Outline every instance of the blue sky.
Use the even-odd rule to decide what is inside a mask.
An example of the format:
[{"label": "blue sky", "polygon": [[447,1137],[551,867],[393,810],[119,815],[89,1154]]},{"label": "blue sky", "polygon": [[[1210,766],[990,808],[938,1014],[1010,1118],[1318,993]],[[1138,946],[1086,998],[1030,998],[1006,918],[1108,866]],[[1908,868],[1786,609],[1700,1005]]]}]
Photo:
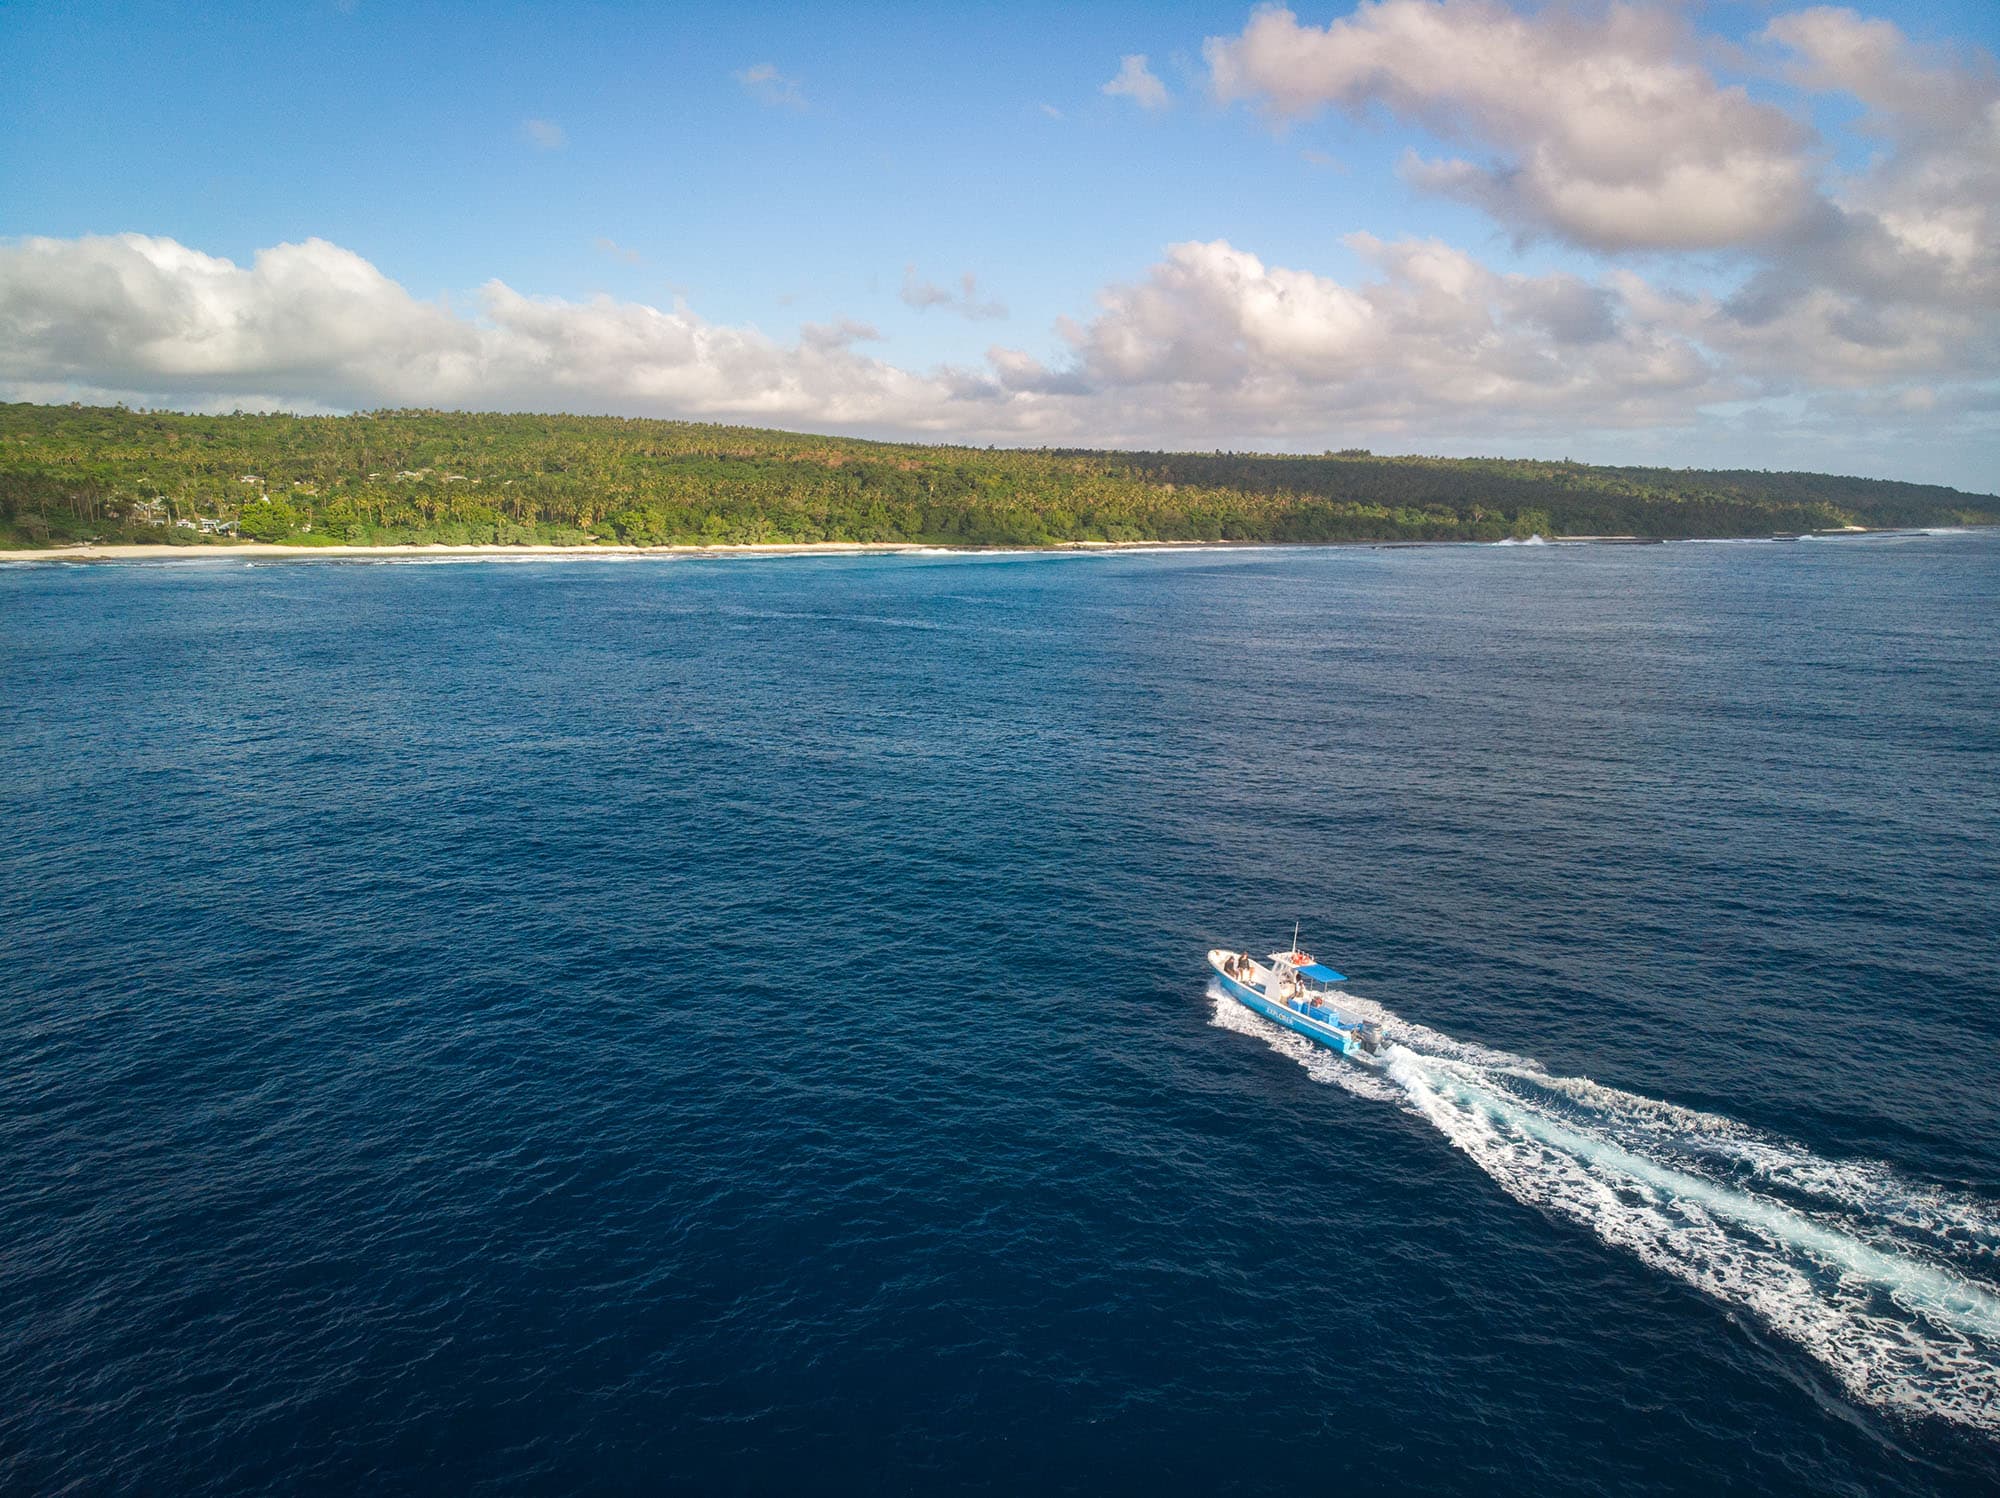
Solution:
[{"label": "blue sky", "polygon": [[[318,240],[358,258],[424,308],[487,329],[480,289],[497,280],[526,298],[665,310],[736,341],[736,374],[693,385],[674,370],[634,385],[576,370],[540,391],[497,353],[478,354],[494,377],[441,387],[436,404],[535,404],[693,416],[766,413],[772,424],[976,440],[1151,441],[1308,448],[1366,437],[1385,449],[1561,451],[1608,459],[1747,462],[1764,445],[1790,465],[1834,432],[1846,467],[1994,487],[1990,305],[1979,342],[1926,354],[1936,333],[1911,331],[1907,358],[1862,358],[1825,380],[1794,337],[1781,351],[1634,296],[1624,277],[1676,298],[1722,297],[1752,281],[1848,298],[1839,328],[1903,303],[1871,282],[1803,283],[1793,268],[1817,254],[1756,227],[1740,242],[1607,244],[1599,231],[1421,179],[1411,156],[1514,168],[1563,126],[1535,120],[1532,79],[1515,99],[1465,98],[1422,56],[1386,91],[1329,61],[1305,107],[1278,108],[1273,80],[1328,23],[1360,21],[1340,45],[1399,45],[1368,7],[1306,7],[1234,100],[1223,100],[1204,41],[1245,36],[1249,5],[478,8],[370,3],[192,7],[16,3],[0,8],[0,45],[14,82],[0,97],[0,236],[57,245],[12,283],[17,355],[0,377],[18,395],[107,392],[167,403],[388,404],[425,394],[409,373],[309,377],[309,349],[203,360],[206,387],[177,360],[106,343],[142,311],[77,306],[50,255],[79,268],[105,236],[142,235],[247,269],[266,248]],[[1229,331],[1205,365],[1187,330],[1216,321],[1212,297],[1184,315],[1166,302],[1242,274],[1208,264],[1175,278],[1169,246],[1217,243],[1340,291],[1395,280],[1353,234],[1447,246],[1497,277],[1570,278],[1616,300],[1634,338],[1683,338],[1722,376],[1663,403],[1634,386],[1610,404],[1539,383],[1533,419],[1509,418],[1513,375],[1468,383],[1427,413],[1420,387],[1453,382],[1444,347],[1401,374],[1408,392],[1394,403],[1342,402],[1329,386],[1363,379],[1380,339],[1305,351]],[[1962,132],[1975,159],[1921,212],[1957,224],[1968,207],[1948,200],[1989,167],[1973,113],[1919,123],[1832,86],[1802,87],[1765,30],[1791,7],[1740,4],[1661,10],[1682,32],[1678,65],[1793,121],[1819,197],[1906,225],[1915,209],[1876,206],[1884,157],[1938,150],[1936,136]],[[1870,5],[1852,23],[1894,26],[1902,58],[1989,78],[2000,6]],[[863,384],[957,372],[930,405],[914,386],[869,403],[797,393],[843,377],[834,369],[795,379],[782,357],[811,326],[866,327],[846,344]],[[1138,53],[1169,96],[1160,109],[1103,87]],[[945,292],[974,275],[979,318],[912,296],[906,269]],[[1865,388],[1898,413],[1873,448],[1855,432],[1854,399]],[[1160,300],[1138,333],[1104,317],[1118,287]],[[1447,0],[1433,12],[1462,32],[1500,7]],[[1552,45],[1634,52],[1589,24]],[[1028,357],[1042,374],[996,375],[995,345]],[[1960,301],[1979,309],[1986,266],[1969,265]],[[1527,346],[1492,354],[1512,370],[1552,352]],[[1151,338],[1156,368],[1114,352]],[[1520,5],[1525,26],[1553,28],[1547,12]],[[1924,425],[1941,403],[1968,415]]]}]

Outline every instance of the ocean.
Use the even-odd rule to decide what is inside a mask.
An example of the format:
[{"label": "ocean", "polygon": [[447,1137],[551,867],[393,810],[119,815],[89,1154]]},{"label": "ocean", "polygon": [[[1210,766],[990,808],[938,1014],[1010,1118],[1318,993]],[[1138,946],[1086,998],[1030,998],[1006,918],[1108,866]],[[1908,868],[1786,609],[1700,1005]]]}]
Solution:
[{"label": "ocean", "polygon": [[[19,565],[0,569],[0,1487],[10,1492],[1969,1494],[2000,1484],[2000,535],[1944,533],[1762,544],[1269,549],[713,560]],[[1294,922],[1395,1043],[1383,1070],[1345,1064],[1238,1010],[1207,981],[1206,948],[1286,948]]]}]

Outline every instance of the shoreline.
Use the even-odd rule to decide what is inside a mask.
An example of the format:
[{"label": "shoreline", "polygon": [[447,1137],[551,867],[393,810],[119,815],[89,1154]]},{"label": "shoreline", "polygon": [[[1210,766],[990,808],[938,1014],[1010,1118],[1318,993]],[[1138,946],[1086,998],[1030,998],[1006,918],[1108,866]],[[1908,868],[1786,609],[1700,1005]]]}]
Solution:
[{"label": "shoreline", "polygon": [[1759,541],[1889,534],[1928,534],[1932,527],[1847,527],[1835,530],[1750,536],[1669,538],[1627,535],[1560,535],[1529,541],[1402,540],[1398,539],[1307,541],[1069,541],[1041,545],[959,545],[925,542],[842,542],[635,546],[473,543],[292,545],[283,543],[245,542],[183,546],[137,543],[79,543],[57,547],[0,550],[0,563],[186,562],[240,558],[263,560],[549,560],[572,559],[725,558],[1155,551],[1281,547],[1408,547],[1567,544],[1627,546],[1665,544],[1669,541]]},{"label": "shoreline", "polygon": [[[632,559],[661,558],[822,556],[1020,552],[1103,551],[1287,544],[1262,542],[1073,541],[1043,546],[903,542],[866,542],[669,544],[656,546],[468,543],[298,545],[282,543],[246,542],[180,546],[142,543],[74,544],[58,547],[0,550],[0,563],[48,561],[55,562],[195,561],[243,557],[267,560],[465,559],[469,560]],[[1306,543],[1311,544],[1378,544],[1374,543]]]}]

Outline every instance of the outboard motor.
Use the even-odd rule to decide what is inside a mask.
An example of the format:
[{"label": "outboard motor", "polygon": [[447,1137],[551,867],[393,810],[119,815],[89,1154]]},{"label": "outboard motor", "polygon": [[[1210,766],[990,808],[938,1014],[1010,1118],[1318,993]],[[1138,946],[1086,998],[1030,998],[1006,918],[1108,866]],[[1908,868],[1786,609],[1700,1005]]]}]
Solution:
[{"label": "outboard motor", "polygon": [[1358,1028],[1358,1037],[1363,1050],[1372,1055],[1379,1055],[1384,1048],[1385,1042],[1380,1025],[1374,1021],[1364,1021]]}]

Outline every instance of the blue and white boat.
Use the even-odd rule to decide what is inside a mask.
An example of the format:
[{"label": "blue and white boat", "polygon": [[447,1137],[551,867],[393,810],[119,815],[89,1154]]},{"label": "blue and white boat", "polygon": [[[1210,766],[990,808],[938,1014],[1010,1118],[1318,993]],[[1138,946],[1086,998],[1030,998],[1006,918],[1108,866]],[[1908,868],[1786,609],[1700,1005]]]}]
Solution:
[{"label": "blue and white boat", "polygon": [[1296,931],[1292,950],[1273,953],[1261,963],[1247,953],[1213,948],[1207,958],[1227,995],[1263,1017],[1357,1061],[1379,1066],[1384,1043],[1379,1024],[1342,1012],[1336,1002],[1344,976],[1298,948]]}]

